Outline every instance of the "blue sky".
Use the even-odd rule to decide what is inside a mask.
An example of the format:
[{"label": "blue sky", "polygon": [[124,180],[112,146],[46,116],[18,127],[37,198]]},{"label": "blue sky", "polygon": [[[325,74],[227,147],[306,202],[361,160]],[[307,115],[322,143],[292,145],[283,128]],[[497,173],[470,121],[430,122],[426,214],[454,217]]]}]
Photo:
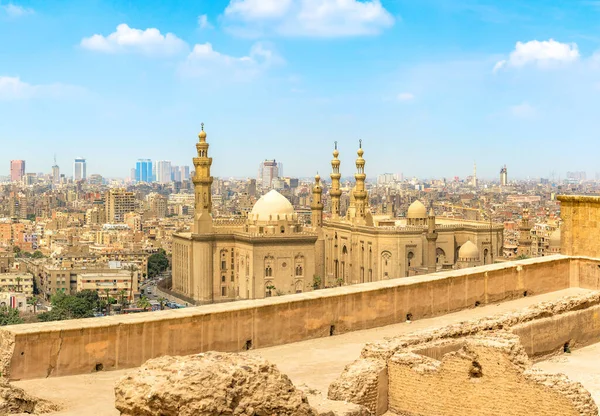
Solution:
[{"label": "blue sky", "polygon": [[373,0],[359,0],[102,1],[0,1],[0,175],[8,173],[10,159],[26,159],[28,172],[49,172],[55,152],[62,170],[71,175],[73,158],[84,155],[88,161],[88,172],[125,178],[137,159],[171,160],[173,164],[191,164],[200,123],[204,121],[213,158],[214,176],[254,176],[261,160],[272,157],[283,162],[286,175],[305,176],[329,172],[333,141],[339,141],[342,174],[353,175],[358,139],[363,139],[368,176],[386,172],[403,172],[405,176],[447,177],[471,175],[474,160],[480,177],[497,177],[500,167],[507,163],[510,177],[563,175],[570,170],[585,170],[591,176],[600,171],[597,160],[600,153],[600,1]]}]

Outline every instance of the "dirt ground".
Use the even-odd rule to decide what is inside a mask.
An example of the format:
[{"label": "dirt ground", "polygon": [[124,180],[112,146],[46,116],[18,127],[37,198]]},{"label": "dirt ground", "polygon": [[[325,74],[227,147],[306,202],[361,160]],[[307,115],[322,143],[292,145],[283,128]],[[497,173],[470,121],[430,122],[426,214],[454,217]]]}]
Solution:
[{"label": "dirt ground", "polygon": [[[584,289],[572,288],[543,295],[528,297],[495,305],[490,305],[462,311],[439,317],[392,325],[333,336],[256,350],[248,353],[260,355],[273,363],[297,385],[304,384],[321,391],[326,395],[328,386],[343,370],[345,366],[356,359],[365,343],[426,328],[435,328],[471,319],[484,317],[519,309],[535,303],[588,292]],[[131,369],[82,375],[21,381],[13,383],[33,395],[51,400],[63,406],[63,410],[52,415],[76,415],[111,416],[120,414],[114,407],[114,384]],[[594,359],[594,352],[588,353],[584,349],[573,352],[565,361],[549,362],[557,368],[555,371],[562,372],[587,385],[588,380],[596,391],[595,400],[600,389],[600,381],[591,371],[600,369],[600,362]],[[575,377],[578,373],[580,377],[588,377],[586,382]],[[589,363],[595,363],[592,369]],[[585,376],[582,370],[588,371]],[[596,352],[600,351],[598,344]]]}]

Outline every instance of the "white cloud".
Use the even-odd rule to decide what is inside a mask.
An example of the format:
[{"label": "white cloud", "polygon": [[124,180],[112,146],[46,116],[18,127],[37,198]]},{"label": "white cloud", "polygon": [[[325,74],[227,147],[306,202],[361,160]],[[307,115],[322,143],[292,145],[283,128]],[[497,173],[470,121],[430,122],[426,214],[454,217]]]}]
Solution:
[{"label": "white cloud", "polygon": [[106,36],[96,34],[90,37],[82,39],[81,46],[86,49],[107,53],[130,52],[136,52],[151,56],[162,55],[171,55],[179,53],[187,49],[187,43],[170,32],[163,35],[157,28],[150,28],[143,30],[131,28],[126,24],[119,24],[116,31]]},{"label": "white cloud", "polygon": [[535,117],[538,113],[535,107],[524,101],[523,103],[516,105],[510,107],[509,110],[512,115],[519,118],[530,118]]},{"label": "white cloud", "polygon": [[225,10],[225,16],[235,16],[244,20],[267,19],[283,17],[288,11],[292,5],[292,0],[232,0]]},{"label": "white cloud", "polygon": [[223,54],[214,50],[211,43],[207,43],[201,44],[196,44],[184,63],[180,66],[180,73],[185,76],[192,77],[201,77],[207,75],[214,74],[223,75],[238,80],[247,80],[257,75],[272,66],[283,63],[283,59],[278,55],[266,44],[260,42],[253,45],[248,55],[239,57]]},{"label": "white cloud", "polygon": [[[369,35],[375,35],[394,24],[395,19],[382,5],[379,0],[232,0],[225,11],[225,20],[231,32],[257,35],[264,31],[270,31],[287,36],[328,37],[335,37]],[[247,26],[240,26],[241,22]]]},{"label": "white cloud", "polygon": [[72,95],[80,93],[84,91],[81,87],[56,83],[55,84],[35,85],[24,82],[18,77],[0,76],[0,101],[17,100],[24,100],[34,98],[58,98]]},{"label": "white cloud", "polygon": [[14,18],[32,14],[34,13],[34,10],[30,8],[26,8],[21,6],[10,3],[5,5],[0,5],[0,9],[1,9],[10,17]]},{"label": "white cloud", "polygon": [[495,72],[506,67],[521,67],[531,64],[535,64],[541,67],[547,67],[555,64],[564,63],[569,63],[577,60],[581,57],[576,43],[562,43],[551,39],[547,41],[539,41],[535,40],[527,42],[517,42],[514,50],[510,55],[508,59],[502,60],[496,63],[493,70]]},{"label": "white cloud", "polygon": [[414,94],[413,94],[409,92],[405,92],[398,94],[397,99],[400,101],[410,101],[414,99],[415,98]]},{"label": "white cloud", "polygon": [[198,24],[201,29],[212,29],[213,27],[209,22],[206,14],[205,14],[198,16]]}]

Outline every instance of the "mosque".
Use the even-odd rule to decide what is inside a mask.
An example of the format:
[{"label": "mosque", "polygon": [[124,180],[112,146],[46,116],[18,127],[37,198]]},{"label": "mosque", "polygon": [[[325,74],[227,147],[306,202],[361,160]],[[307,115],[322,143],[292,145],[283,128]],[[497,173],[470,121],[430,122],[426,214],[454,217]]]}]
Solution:
[{"label": "mosque", "polygon": [[298,293],[320,288],[363,283],[435,272],[439,270],[473,267],[490,263],[502,253],[504,225],[436,217],[432,207],[428,210],[421,201],[414,201],[403,219],[372,215],[365,185],[365,161],[361,142],[357,151],[355,184],[350,194],[350,204],[345,215],[340,216],[341,180],[339,152],[336,145],[333,154],[330,193],[331,214],[324,220],[323,187],[317,174],[312,192],[311,225],[301,223],[292,205],[284,196],[273,190],[261,196],[245,220],[215,220],[212,216],[211,174],[212,158],[208,156],[209,145],[203,125],[196,146],[198,156],[193,159],[194,167],[195,211],[192,232],[174,234],[172,261],[173,278],[172,290],[197,304],[261,298],[282,294]]}]

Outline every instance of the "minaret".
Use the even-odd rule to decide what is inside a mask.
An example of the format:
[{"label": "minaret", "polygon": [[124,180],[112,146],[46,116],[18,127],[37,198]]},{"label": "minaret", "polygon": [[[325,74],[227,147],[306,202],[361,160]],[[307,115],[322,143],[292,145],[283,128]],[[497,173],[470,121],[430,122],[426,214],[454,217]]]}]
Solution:
[{"label": "minaret", "polygon": [[331,202],[331,220],[339,220],[340,214],[340,198],[341,194],[340,185],[340,181],[341,175],[339,170],[340,164],[340,160],[338,159],[339,153],[337,146],[337,141],[333,143],[335,143],[335,148],[333,152],[334,159],[331,162],[332,168],[332,172],[330,176],[332,181],[331,187],[329,191]]},{"label": "minaret", "polygon": [[195,167],[195,174],[193,178],[195,197],[195,215],[193,232],[197,234],[208,233],[212,232],[212,203],[211,186],[214,178],[210,174],[210,169],[213,159],[208,157],[208,151],[209,145],[206,141],[206,134],[204,130],[204,123],[201,123],[202,129],[198,136],[200,140],[196,145],[198,157],[193,158],[193,163]]},{"label": "minaret", "polygon": [[473,172],[472,185],[473,187],[477,187],[477,169],[475,161],[474,163]]},{"label": "minaret", "polygon": [[355,175],[355,189],[353,193],[355,201],[356,212],[355,217],[355,223],[360,224],[366,224],[366,215],[368,207],[368,195],[365,188],[365,183],[366,175],[364,172],[365,161],[362,156],[363,156],[364,152],[362,148],[362,140],[359,140],[359,148],[357,152],[358,156],[356,163],[357,172]]},{"label": "minaret", "polygon": [[437,232],[435,228],[435,214],[433,209],[433,205],[431,205],[428,216],[428,228],[426,236],[427,242],[427,272],[432,273],[436,272],[437,262],[436,243],[438,236]]},{"label": "minaret", "polygon": [[317,172],[317,174],[315,177],[315,184],[312,191],[313,194],[311,206],[312,215],[311,218],[313,227],[321,227],[322,225],[323,218],[322,187],[320,183],[320,177]]},{"label": "minaret", "polygon": [[525,208],[523,211],[522,218],[521,222],[519,226],[519,238],[517,252],[518,256],[526,256],[528,257],[533,255],[531,248],[532,244],[531,235],[531,226],[529,216],[529,209]]}]

